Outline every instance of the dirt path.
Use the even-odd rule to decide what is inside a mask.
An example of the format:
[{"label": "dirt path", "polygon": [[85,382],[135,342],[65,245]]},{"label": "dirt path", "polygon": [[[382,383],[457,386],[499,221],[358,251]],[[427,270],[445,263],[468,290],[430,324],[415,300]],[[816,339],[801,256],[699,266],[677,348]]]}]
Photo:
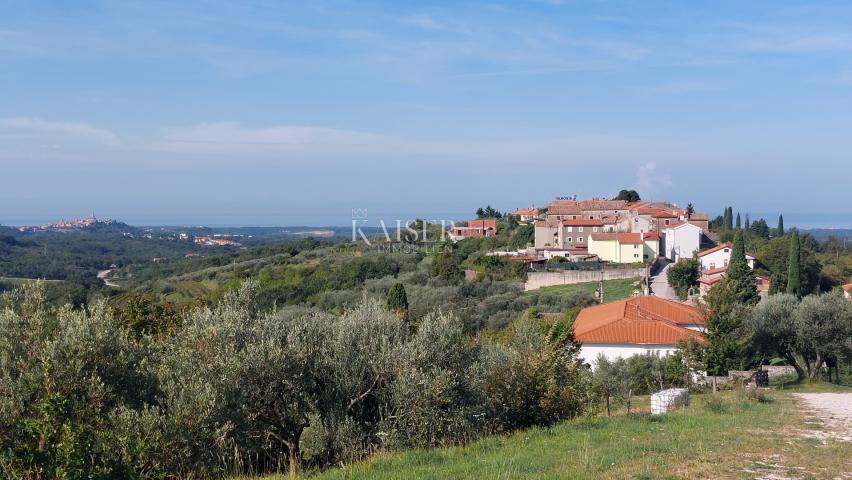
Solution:
[{"label": "dirt path", "polygon": [[819,439],[823,441],[831,439],[847,442],[852,442],[852,393],[798,393],[793,395],[801,401],[807,413],[811,415],[812,419],[808,424],[816,428],[803,432],[803,436]]},{"label": "dirt path", "polygon": [[97,278],[103,281],[105,285],[110,287],[117,288],[121,288],[121,286],[113,282],[107,278],[116,269],[106,269],[108,270],[98,271]]}]

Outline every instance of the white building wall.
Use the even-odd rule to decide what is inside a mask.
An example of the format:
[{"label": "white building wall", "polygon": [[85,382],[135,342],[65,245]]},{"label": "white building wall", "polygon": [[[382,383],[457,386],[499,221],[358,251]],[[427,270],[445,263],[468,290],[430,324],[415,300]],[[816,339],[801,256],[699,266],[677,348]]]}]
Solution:
[{"label": "white building wall", "polygon": [[616,360],[619,358],[627,358],[632,356],[641,354],[654,353],[660,356],[668,356],[677,350],[677,347],[673,345],[608,344],[583,343],[580,352],[580,357],[594,368],[598,355],[603,354],[608,360]]},{"label": "white building wall", "polygon": [[664,236],[663,240],[664,246],[664,256],[674,261],[685,259],[693,258],[694,254],[700,249],[700,242],[702,231],[700,228],[691,224],[685,224],[677,228],[670,228],[663,231]]},{"label": "white building wall", "polygon": [[[731,248],[723,248],[700,258],[701,268],[702,271],[715,268],[720,268],[725,266],[729,263],[731,255]],[[750,255],[745,255],[750,268],[754,269],[754,258]]]}]

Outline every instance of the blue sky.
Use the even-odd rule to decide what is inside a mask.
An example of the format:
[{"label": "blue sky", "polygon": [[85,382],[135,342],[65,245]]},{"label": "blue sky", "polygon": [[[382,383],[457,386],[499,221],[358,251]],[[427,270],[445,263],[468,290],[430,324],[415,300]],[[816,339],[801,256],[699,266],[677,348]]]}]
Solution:
[{"label": "blue sky", "polygon": [[645,198],[666,199],[716,213],[729,203],[739,210],[807,219],[810,212],[829,214],[813,225],[852,227],[849,191],[852,165],[852,6],[843,2],[592,2],[566,1],[453,2],[228,2],[37,2],[0,0],[0,224],[39,222],[95,212],[132,223],[297,225],[348,224],[352,208],[367,208],[372,218],[464,218],[486,202],[503,209],[542,204],[559,195],[601,196],[636,187]]}]

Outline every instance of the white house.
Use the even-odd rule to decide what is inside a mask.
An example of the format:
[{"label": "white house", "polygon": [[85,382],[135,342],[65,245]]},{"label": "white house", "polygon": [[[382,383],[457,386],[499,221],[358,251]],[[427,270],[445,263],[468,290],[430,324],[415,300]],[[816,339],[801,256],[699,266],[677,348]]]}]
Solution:
[{"label": "white house", "polygon": [[611,360],[649,353],[666,356],[676,351],[679,341],[691,339],[703,343],[704,318],[698,308],[653,296],[639,296],[611,303],[590,307],[582,310],[574,322],[575,338],[582,343],[580,355],[583,360],[593,366],[600,354]]},{"label": "white house", "polygon": [[[730,261],[732,246],[730,242],[726,242],[718,245],[710,249],[702,251],[697,254],[701,264],[701,268],[702,272],[706,270],[714,270],[726,267]],[[750,268],[754,268],[755,257],[746,251],[745,257]]]},{"label": "white house", "polygon": [[700,249],[700,241],[703,232],[701,228],[690,223],[682,222],[667,228],[663,231],[662,241],[663,245],[663,255],[671,260],[675,261],[692,258]]},{"label": "white house", "polygon": [[844,285],[840,288],[842,288],[844,295],[845,299],[852,299],[852,283]]}]

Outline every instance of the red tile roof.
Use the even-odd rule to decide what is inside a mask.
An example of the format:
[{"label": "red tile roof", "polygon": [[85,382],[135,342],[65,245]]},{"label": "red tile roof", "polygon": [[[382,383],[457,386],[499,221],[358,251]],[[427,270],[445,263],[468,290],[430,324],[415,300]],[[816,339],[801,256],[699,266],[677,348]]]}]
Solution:
[{"label": "red tile roof", "polygon": [[852,293],[852,283],[844,285],[841,288],[845,291],[851,293]]},{"label": "red tile roof", "polygon": [[592,233],[591,238],[596,241],[617,241],[624,244],[639,244],[649,240],[651,241],[660,239],[659,235],[653,232],[646,233]]},{"label": "red tile roof", "polygon": [[652,214],[652,218],[678,218],[678,216],[670,211],[667,211],[661,210]]},{"label": "red tile roof", "polygon": [[539,214],[539,210],[535,208],[528,208],[524,209],[519,209],[513,212],[512,211],[512,215],[519,216],[536,216]]},{"label": "red tile roof", "polygon": [[724,267],[713,268],[715,269],[709,269],[702,272],[700,274],[710,276],[721,273],[726,272],[727,268],[727,266],[722,266]]},{"label": "red tile roof", "polygon": [[642,296],[587,308],[581,311],[574,323],[575,335],[578,341],[589,343],[650,344],[675,345],[679,340],[691,338],[703,342],[703,336],[699,332],[685,328],[684,325],[704,325],[703,317],[699,310],[691,306],[651,296]]},{"label": "red tile roof", "polygon": [[558,200],[551,203],[547,208],[547,215],[582,215],[582,211],[577,203],[573,201],[560,201]]},{"label": "red tile roof", "polygon": [[705,221],[709,220],[708,214],[706,213],[694,213],[688,217],[690,220],[699,221]]}]

